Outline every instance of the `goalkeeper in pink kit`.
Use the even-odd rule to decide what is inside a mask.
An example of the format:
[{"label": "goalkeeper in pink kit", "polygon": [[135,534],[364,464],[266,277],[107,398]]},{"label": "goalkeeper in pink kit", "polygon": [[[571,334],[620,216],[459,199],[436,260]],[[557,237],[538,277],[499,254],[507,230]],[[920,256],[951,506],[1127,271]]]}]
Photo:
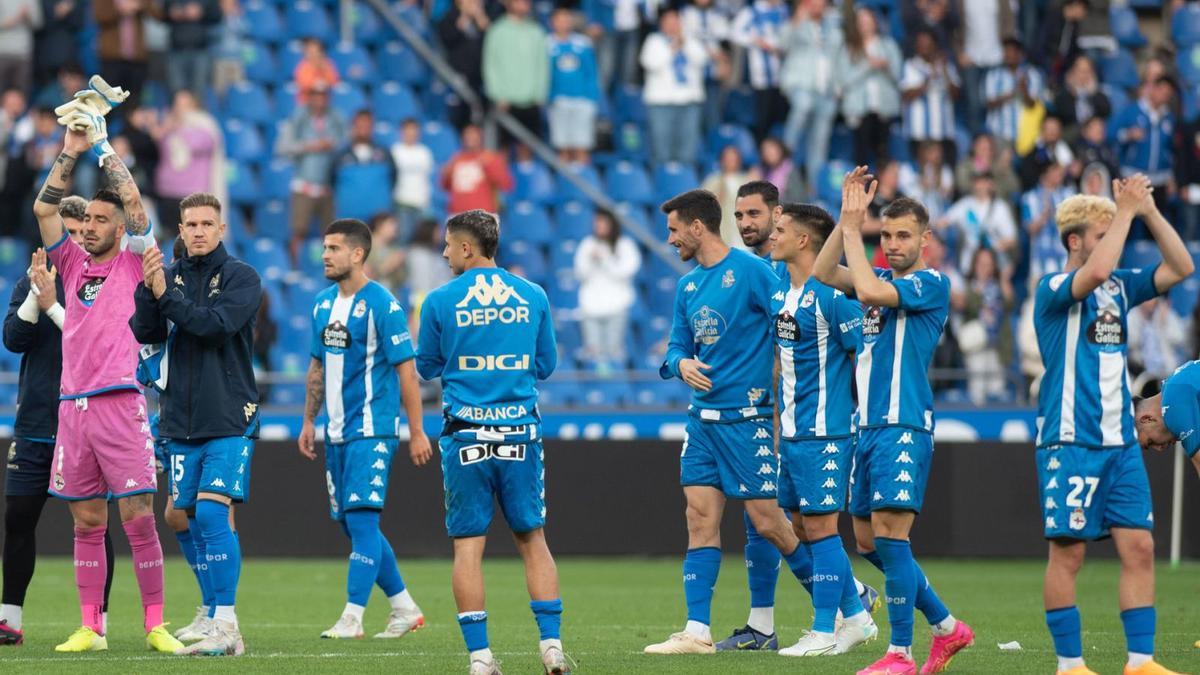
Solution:
[{"label": "goalkeeper in pink kit", "polygon": [[[141,252],[153,244],[147,214],[130,173],[108,144],[104,114],[129,95],[93,76],[91,89],[77,93],[75,99],[56,110],[67,130],[63,148],[33,205],[47,254],[62,276],[66,303],[58,435],[52,463],[49,493],[68,501],[74,522],[74,564],[83,624],[55,651],[78,652],[108,649],[101,614],[107,563],[103,543],[107,522],[107,498],[115,498],[130,546],[144,611],[147,644],[152,650],[171,653],[184,647],[163,628],[163,556],[155,525],[153,498],[156,488],[155,464],[144,397],[135,380],[138,346],[128,323],[134,311],[134,289],[143,279]],[[94,152],[114,191],[100,190],[86,208],[82,229],[82,246],[69,239],[57,210],[77,161],[90,161]],[[126,251],[120,245],[124,233],[130,237]]]}]

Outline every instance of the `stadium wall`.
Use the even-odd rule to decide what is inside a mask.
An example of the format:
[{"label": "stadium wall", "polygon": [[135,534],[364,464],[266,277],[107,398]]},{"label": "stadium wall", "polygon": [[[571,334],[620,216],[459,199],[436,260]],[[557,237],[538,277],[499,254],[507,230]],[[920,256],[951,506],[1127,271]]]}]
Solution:
[{"label": "stadium wall", "polygon": [[[678,555],[686,546],[682,494],[677,482],[679,443],[660,441],[550,441],[546,447],[548,521],[547,534],[553,551],[559,555]],[[1042,557],[1045,553],[1032,447],[1027,444],[981,443],[938,443],[924,510],[914,534],[916,552],[924,556],[1005,557]],[[246,556],[343,556],[348,550],[346,540],[329,517],[323,465],[301,458],[293,442],[259,442],[253,459],[250,502],[236,511]],[[435,462],[418,469],[410,465],[404,444],[393,465],[383,526],[401,557],[448,557],[452,549],[444,534],[440,468]],[[1145,454],[1155,502],[1158,556],[1165,559],[1168,554],[1172,460],[1168,454]],[[71,554],[70,519],[64,503],[50,500],[39,528],[39,552],[63,555]],[[1185,479],[1183,555],[1200,559],[1200,489],[1189,465]],[[736,503],[729,506],[723,525],[724,551],[739,554],[744,541],[743,524]],[[497,511],[489,553],[504,555],[516,553]],[[174,539],[159,519],[165,551],[175,554]],[[1088,555],[1113,555],[1111,544],[1100,544]],[[128,551],[123,536],[117,536],[119,551]],[[847,542],[851,542],[847,518],[842,519]],[[158,495],[160,513],[166,489]],[[112,526],[119,526],[114,508]]]}]

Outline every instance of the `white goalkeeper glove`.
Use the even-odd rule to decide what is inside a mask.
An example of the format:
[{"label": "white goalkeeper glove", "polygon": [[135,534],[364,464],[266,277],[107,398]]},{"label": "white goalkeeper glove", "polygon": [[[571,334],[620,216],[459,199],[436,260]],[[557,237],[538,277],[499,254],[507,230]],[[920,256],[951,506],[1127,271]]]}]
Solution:
[{"label": "white goalkeeper glove", "polygon": [[[97,112],[101,115],[106,115],[129,97],[130,93],[119,87],[110,86],[100,75],[94,75],[89,81],[89,88],[76,92],[73,99],[55,109],[59,124],[68,126],[67,121],[71,114],[86,107]],[[83,130],[81,127],[74,130]]]},{"label": "white goalkeeper glove", "polygon": [[97,156],[101,165],[106,157],[116,154],[108,140],[107,126],[104,116],[88,104],[81,104],[76,109],[60,119],[61,123],[71,129],[85,132],[94,152]]}]

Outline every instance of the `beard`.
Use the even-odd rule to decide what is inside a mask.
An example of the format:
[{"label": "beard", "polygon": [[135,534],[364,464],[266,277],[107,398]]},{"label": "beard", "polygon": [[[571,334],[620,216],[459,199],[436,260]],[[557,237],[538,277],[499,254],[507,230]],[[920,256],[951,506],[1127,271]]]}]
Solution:
[{"label": "beard", "polygon": [[350,270],[339,270],[335,268],[331,271],[325,274],[325,278],[330,281],[337,283],[347,279],[350,275]]},{"label": "beard", "polygon": [[116,237],[112,236],[108,238],[100,238],[98,241],[90,242],[85,239],[82,246],[87,253],[92,256],[101,256],[108,253],[116,244]]}]

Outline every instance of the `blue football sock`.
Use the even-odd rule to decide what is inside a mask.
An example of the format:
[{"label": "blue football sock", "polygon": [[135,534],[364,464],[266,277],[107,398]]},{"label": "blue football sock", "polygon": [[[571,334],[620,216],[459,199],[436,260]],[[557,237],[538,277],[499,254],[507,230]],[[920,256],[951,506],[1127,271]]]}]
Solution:
[{"label": "blue football sock", "polygon": [[683,564],[685,597],[688,609],[687,619],[707,625],[711,625],[711,603],[720,568],[721,552],[717,547],[703,547],[688,550]]},{"label": "blue football sock", "polygon": [[913,638],[913,617],[915,598],[917,589],[915,567],[909,541],[882,537],[875,537],[876,549],[884,563],[885,573],[885,584],[891,633],[891,644],[898,647],[911,647]]},{"label": "blue football sock", "polygon": [[239,558],[239,562],[237,570],[237,576],[235,579],[235,585],[240,584],[241,562],[240,536],[237,530],[233,530],[232,534],[237,545],[238,556]]},{"label": "blue football sock", "polygon": [[813,562],[808,543],[800,542],[794,551],[784,556],[784,560],[793,574],[809,594],[813,593]]},{"label": "blue football sock", "polygon": [[842,547],[841,552],[842,580],[842,589],[839,606],[844,618],[852,617],[865,611],[855,581],[855,577],[848,555]]},{"label": "blue football sock", "polygon": [[861,552],[858,554],[870,563],[882,573],[884,570],[883,560],[882,559],[877,551],[872,550],[868,552]]},{"label": "blue football sock", "polygon": [[203,498],[196,504],[196,521],[200,528],[200,535],[204,540],[209,577],[216,606],[231,607],[235,605],[240,554],[238,543],[229,525],[229,505]]},{"label": "blue football sock", "polygon": [[468,653],[489,648],[489,643],[487,633],[487,611],[477,611],[475,612],[463,612],[458,615],[458,621]]},{"label": "blue football sock", "polygon": [[195,515],[188,516],[189,530],[192,534],[192,541],[195,549],[196,575],[200,586],[203,605],[209,607],[209,617],[211,618],[215,612],[215,601],[209,567],[206,557],[206,551],[205,542]]},{"label": "blue football sock", "polygon": [[344,518],[345,528],[351,539],[352,550],[350,555],[347,579],[347,590],[348,602],[360,606],[366,606],[372,589],[378,576],[378,572],[381,555],[381,533],[379,529],[379,512],[371,509],[357,509],[346,512]]},{"label": "blue football sock", "polygon": [[1065,658],[1082,658],[1081,620],[1080,613],[1076,605],[1045,611],[1046,622],[1053,639],[1056,655]]},{"label": "blue football sock", "polygon": [[561,635],[561,617],[563,609],[561,598],[547,601],[531,601],[530,606],[540,631],[540,640],[559,639]]},{"label": "blue football sock", "polygon": [[917,588],[915,602],[915,608],[923,614],[930,625],[937,625],[950,616],[950,612],[936,593],[918,564],[914,561]]},{"label": "blue football sock", "polygon": [[781,556],[774,544],[762,537],[754,527],[748,514],[743,510],[743,517],[746,530],[747,541],[744,550],[751,604],[751,608],[766,607],[773,607],[775,603],[775,594],[778,577],[778,572]]},{"label": "blue football sock", "polygon": [[845,555],[841,537],[834,534],[808,544],[811,552],[813,573],[812,600],[814,609],[813,632],[834,633],[835,621],[845,583],[845,566],[841,563]]},{"label": "blue football sock", "polygon": [[1156,611],[1154,607],[1148,606],[1125,610],[1121,612],[1121,618],[1127,642],[1127,650],[1131,653],[1149,655],[1154,654],[1154,644],[1156,628]]},{"label": "blue football sock", "polygon": [[399,570],[394,551],[388,540],[380,533],[380,540],[381,544],[379,566],[376,582],[388,598],[405,591],[405,585]]},{"label": "blue football sock", "polygon": [[204,600],[204,589],[205,583],[202,577],[201,572],[197,564],[197,556],[196,545],[193,539],[191,528],[185,530],[175,532],[176,539],[179,544],[181,552],[195,576],[200,590],[203,604],[208,605]]}]

